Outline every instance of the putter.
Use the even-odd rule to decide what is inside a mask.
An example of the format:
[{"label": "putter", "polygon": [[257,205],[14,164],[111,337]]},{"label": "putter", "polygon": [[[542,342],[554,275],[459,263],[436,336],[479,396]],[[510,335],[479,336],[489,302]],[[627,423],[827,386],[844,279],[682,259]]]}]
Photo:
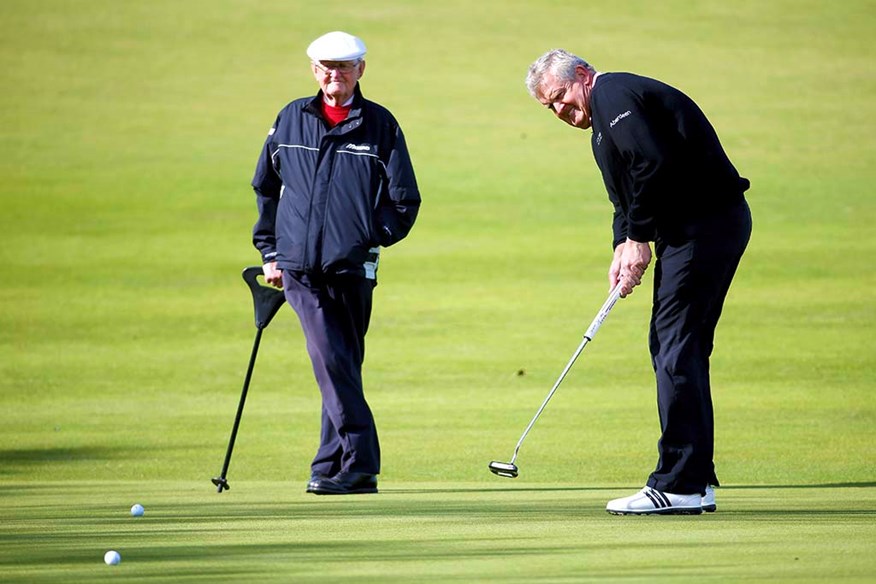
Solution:
[{"label": "putter", "polygon": [[217,488],[218,493],[231,488],[226,478],[234,445],[240,422],[261,338],[262,333],[285,302],[284,294],[282,290],[265,286],[258,282],[257,277],[264,274],[261,267],[248,267],[243,270],[243,278],[251,290],[254,304],[256,333],[247,371],[222,470],[220,476],[212,478],[212,482]]},{"label": "putter", "polygon": [[582,341],[534,416],[519,439],[510,462],[492,461],[488,465],[491,472],[499,476],[509,478],[516,478],[520,472],[515,462],[522,444],[531,429],[571,368],[588,343],[592,340],[612,308],[620,297],[621,286],[619,282],[610,293],[607,299],[585,333]]}]

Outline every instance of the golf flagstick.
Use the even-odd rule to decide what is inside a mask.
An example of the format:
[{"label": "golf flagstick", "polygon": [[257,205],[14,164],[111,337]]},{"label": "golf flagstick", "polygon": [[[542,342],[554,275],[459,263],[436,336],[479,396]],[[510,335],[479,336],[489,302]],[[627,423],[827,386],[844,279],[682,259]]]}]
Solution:
[{"label": "golf flagstick", "polygon": [[515,464],[519,451],[524,440],[531,429],[571,368],[588,343],[593,339],[605,319],[619,298],[622,284],[618,283],[610,293],[607,299],[585,333],[582,341],[547,396],[519,439],[510,462],[493,461],[488,465],[491,472],[499,476],[515,479],[518,475],[518,468]]},{"label": "golf flagstick", "polygon": [[243,278],[251,290],[253,299],[255,316],[255,324],[257,329],[246,375],[223,466],[220,476],[212,478],[212,483],[217,486],[217,493],[230,489],[226,477],[247,394],[261,338],[262,333],[285,302],[284,292],[280,290],[261,285],[256,278],[260,275],[264,275],[261,267],[248,267],[243,270]]}]

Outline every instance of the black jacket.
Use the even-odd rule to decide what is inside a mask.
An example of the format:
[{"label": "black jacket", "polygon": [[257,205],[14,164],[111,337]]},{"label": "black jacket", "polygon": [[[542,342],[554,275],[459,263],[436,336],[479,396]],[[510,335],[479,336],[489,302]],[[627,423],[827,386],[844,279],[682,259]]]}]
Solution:
[{"label": "black jacket", "polygon": [[591,95],[592,147],[611,201],[614,205],[613,247],[629,238],[641,242],[688,236],[695,232],[699,220],[741,201],[743,192],[749,187],[749,181],[740,176],[723,149],[714,129],[698,106],[682,92],[659,81],[627,73],[604,73],[598,77]]},{"label": "black jacket", "polygon": [[379,246],[389,246],[404,238],[413,226],[420,204],[420,195],[402,131],[392,114],[382,106],[364,99],[357,84],[349,118],[330,129],[320,113],[321,91],[316,97],[294,100],[279,113],[264,145],[252,182],[257,198],[259,218],[253,230],[253,242],[265,262],[277,261],[279,268],[297,272],[326,274],[352,274],[374,279]]}]

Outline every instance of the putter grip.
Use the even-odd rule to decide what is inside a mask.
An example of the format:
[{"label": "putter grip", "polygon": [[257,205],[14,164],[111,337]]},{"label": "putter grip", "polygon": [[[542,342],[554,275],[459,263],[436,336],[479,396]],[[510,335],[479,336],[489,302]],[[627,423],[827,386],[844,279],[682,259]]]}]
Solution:
[{"label": "putter grip", "polygon": [[592,340],[598,331],[603,322],[608,315],[612,308],[620,297],[621,285],[619,282],[611,292],[608,298],[601,308],[599,312],[590,325],[584,335],[587,339]]}]

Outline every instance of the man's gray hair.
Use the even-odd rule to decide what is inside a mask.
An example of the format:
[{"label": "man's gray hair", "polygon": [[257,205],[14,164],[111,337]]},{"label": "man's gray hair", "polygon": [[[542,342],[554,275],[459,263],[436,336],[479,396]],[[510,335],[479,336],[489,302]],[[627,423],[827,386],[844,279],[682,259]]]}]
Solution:
[{"label": "man's gray hair", "polygon": [[569,81],[575,78],[575,68],[579,65],[596,74],[595,69],[583,59],[562,49],[554,49],[547,52],[536,60],[529,68],[526,78],[526,86],[532,97],[537,98],[537,92],[546,73],[550,73],[559,81]]}]

